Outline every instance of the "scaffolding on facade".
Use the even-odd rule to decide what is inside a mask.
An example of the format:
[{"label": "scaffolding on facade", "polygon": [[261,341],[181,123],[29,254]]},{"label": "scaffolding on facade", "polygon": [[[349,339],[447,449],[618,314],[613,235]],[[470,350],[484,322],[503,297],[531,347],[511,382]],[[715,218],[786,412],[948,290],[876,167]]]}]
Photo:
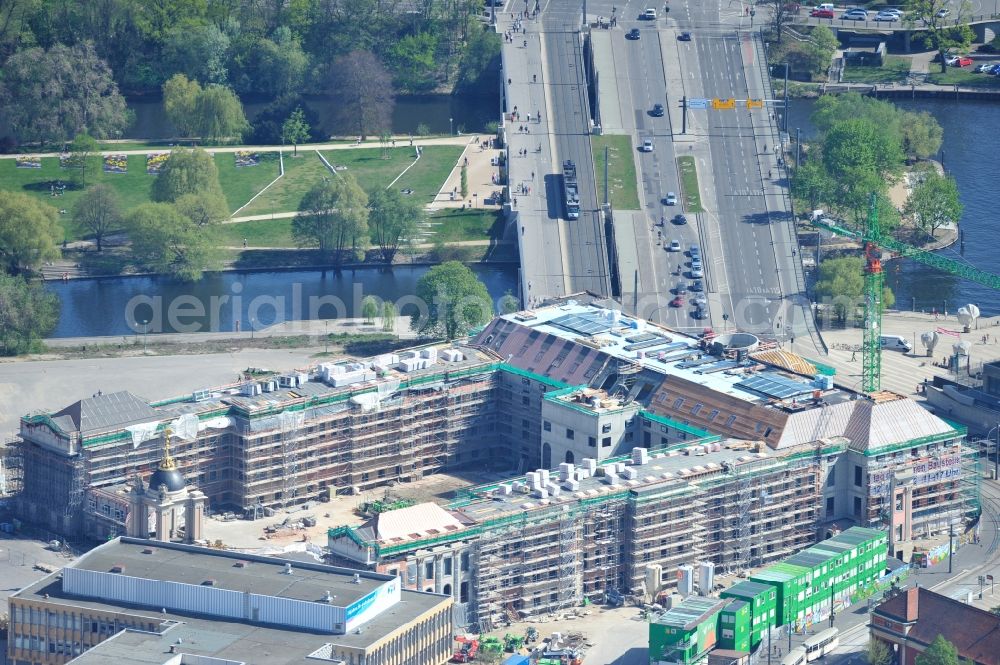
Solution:
[{"label": "scaffolding on facade", "polygon": [[581,552],[579,530],[580,526],[577,511],[567,504],[561,507],[559,518],[559,578],[557,607],[561,609],[572,605],[578,602],[582,593],[581,564],[580,560]]}]

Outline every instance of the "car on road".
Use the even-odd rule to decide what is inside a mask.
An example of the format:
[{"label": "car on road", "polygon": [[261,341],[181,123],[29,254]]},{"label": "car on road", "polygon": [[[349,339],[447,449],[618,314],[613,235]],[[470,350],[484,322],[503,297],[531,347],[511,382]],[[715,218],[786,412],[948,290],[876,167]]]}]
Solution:
[{"label": "car on road", "polygon": [[700,257],[700,249],[699,245],[695,244],[691,244],[689,248],[689,255],[694,258],[695,257]]},{"label": "car on road", "polygon": [[681,32],[678,36],[678,40],[681,41],[690,42],[692,39],[691,32]]},{"label": "car on road", "polygon": [[640,32],[638,28],[633,28],[626,34],[626,38],[632,40],[636,40],[640,39]]},{"label": "car on road", "polygon": [[657,103],[651,108],[650,114],[655,117],[664,117],[664,107],[661,103]]},{"label": "car on road", "polygon": [[696,267],[692,267],[690,271],[690,277],[693,279],[699,279],[703,278],[703,271],[701,266]]},{"label": "car on road", "polygon": [[682,282],[675,287],[674,292],[677,295],[683,295],[687,294],[688,290],[687,285]]},{"label": "car on road", "polygon": [[703,282],[699,279],[692,282],[690,286],[690,290],[694,292],[699,292],[703,291]]},{"label": "car on road", "polygon": [[676,252],[680,251],[681,247],[679,241],[673,239],[667,247],[667,251]]},{"label": "car on road", "polygon": [[694,319],[699,320],[706,318],[706,312],[704,306],[697,306],[691,313],[691,315]]},{"label": "car on road", "polygon": [[946,7],[940,9],[936,12],[936,16],[939,18],[943,18],[947,17],[950,13],[950,9]]},{"label": "car on road", "polygon": [[977,66],[974,71],[977,73],[992,73],[992,69],[996,66],[997,63],[984,63]]},{"label": "car on road", "polygon": [[664,205],[672,206],[677,204],[677,195],[673,192],[668,192],[663,200]]},{"label": "car on road", "polygon": [[691,260],[691,268],[694,269],[699,269],[699,270],[703,268],[700,258],[696,258]]},{"label": "car on road", "polygon": [[823,18],[834,19],[834,11],[830,9],[815,9],[810,12],[810,17],[819,18]]},{"label": "car on road", "polygon": [[640,147],[640,151],[645,152],[652,152],[654,148],[652,139],[645,139]]},{"label": "car on road", "polygon": [[681,214],[676,214],[672,220],[672,223],[676,225],[687,225],[687,219],[685,215]]},{"label": "car on road", "polygon": [[895,13],[885,12],[880,12],[875,16],[874,21],[879,22],[894,22],[900,19],[899,15]]},{"label": "car on road", "polygon": [[994,65],[987,71],[991,74],[995,75],[1000,76],[1000,63]]},{"label": "car on road", "polygon": [[958,67],[964,67],[973,65],[973,60],[967,56],[956,56],[953,61],[949,63],[951,66]]},{"label": "car on road", "polygon": [[655,8],[646,8],[640,17],[641,19],[646,20],[656,20],[657,16],[657,12]]},{"label": "car on road", "polygon": [[678,295],[670,301],[670,306],[676,308],[683,307],[685,302],[683,296]]},{"label": "car on road", "polygon": [[707,299],[704,295],[699,293],[690,300],[693,305],[704,307],[707,303]]},{"label": "car on road", "polygon": [[854,10],[850,10],[846,12],[841,16],[842,20],[867,20],[868,16],[868,11],[861,9],[856,9]]}]

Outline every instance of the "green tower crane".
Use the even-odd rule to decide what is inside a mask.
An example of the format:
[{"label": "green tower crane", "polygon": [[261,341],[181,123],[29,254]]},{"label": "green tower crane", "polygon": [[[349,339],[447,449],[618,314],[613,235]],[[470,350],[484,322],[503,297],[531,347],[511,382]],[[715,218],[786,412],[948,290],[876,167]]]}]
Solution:
[{"label": "green tower crane", "polygon": [[1000,276],[979,269],[968,265],[900,242],[882,233],[877,214],[877,197],[873,192],[866,222],[862,230],[849,229],[824,220],[813,220],[813,225],[839,235],[855,239],[862,244],[865,258],[862,390],[868,394],[880,390],[881,358],[881,330],[884,284],[881,250],[887,250],[901,257],[911,258],[929,266],[1000,291]]}]

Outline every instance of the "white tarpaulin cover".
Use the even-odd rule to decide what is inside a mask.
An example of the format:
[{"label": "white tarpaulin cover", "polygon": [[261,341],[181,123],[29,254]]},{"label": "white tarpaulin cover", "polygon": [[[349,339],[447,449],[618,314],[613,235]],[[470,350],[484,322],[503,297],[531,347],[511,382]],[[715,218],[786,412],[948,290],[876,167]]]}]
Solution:
[{"label": "white tarpaulin cover", "polygon": [[133,448],[136,448],[145,441],[155,438],[157,429],[159,425],[159,420],[154,422],[144,423],[127,427],[126,430],[130,433],[132,440]]},{"label": "white tarpaulin cover", "polygon": [[198,423],[198,431],[202,431],[206,429],[224,429],[230,426],[232,422],[230,418],[226,416],[221,416],[213,418]]},{"label": "white tarpaulin cover", "polygon": [[279,424],[281,431],[286,432],[301,428],[304,424],[305,414],[303,410],[293,412],[285,411],[278,414]]},{"label": "white tarpaulin cover", "polygon": [[198,419],[196,415],[192,414],[185,414],[174,420],[170,425],[174,437],[186,440],[192,440],[197,437],[198,429]]}]

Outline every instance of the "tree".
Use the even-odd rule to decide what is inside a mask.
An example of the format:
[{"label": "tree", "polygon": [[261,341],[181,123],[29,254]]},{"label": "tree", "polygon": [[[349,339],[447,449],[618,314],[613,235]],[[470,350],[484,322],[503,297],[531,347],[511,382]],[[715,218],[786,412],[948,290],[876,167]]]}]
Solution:
[{"label": "tree", "polygon": [[[971,7],[967,1],[963,1],[958,7],[955,15],[950,14],[954,5],[948,0],[907,0],[905,6],[907,23],[920,26],[921,30],[914,34],[928,47],[937,52],[940,60],[941,73],[948,71],[945,58],[948,51],[954,49],[961,51],[967,50],[976,36],[967,22]],[[947,10],[942,16],[942,10]]]},{"label": "tree", "polygon": [[198,192],[185,194],[177,198],[174,204],[177,210],[197,227],[202,228],[213,226],[225,219],[230,214],[224,197],[219,192],[200,191]]},{"label": "tree", "polygon": [[395,76],[396,85],[401,89],[411,92],[424,92],[434,88],[436,84],[435,75],[437,67],[435,60],[438,44],[437,38],[429,32],[422,32],[412,35],[408,35],[399,40],[390,48],[389,56]]},{"label": "tree", "polygon": [[5,116],[14,136],[21,142],[63,142],[83,131],[99,139],[117,136],[129,125],[131,116],[106,63],[97,56],[92,43],[87,42],[70,47],[57,44],[48,50],[37,47],[21,50],[10,57],[3,65],[3,90],[0,96],[0,115]]},{"label": "tree", "polygon": [[375,317],[378,315],[380,310],[379,301],[375,296],[369,295],[362,300],[362,315],[366,324],[373,325]]},{"label": "tree", "polygon": [[[818,300],[832,304],[839,321],[843,322],[863,304],[864,282],[864,259],[858,255],[823,260],[820,264],[818,279],[814,289]],[[894,293],[886,286],[883,292],[883,307],[891,307],[894,302]]]},{"label": "tree", "polygon": [[198,24],[187,20],[168,31],[163,48],[162,65],[164,72],[178,72],[194,80],[205,83],[225,83],[227,79],[227,71],[225,65],[227,52],[230,46],[230,38],[213,24]]},{"label": "tree", "polygon": [[128,216],[126,222],[131,242],[132,259],[140,266],[187,281],[194,281],[200,278],[204,270],[210,267],[212,240],[211,236],[179,212],[175,206],[165,203],[147,203],[134,208]]},{"label": "tree", "polygon": [[902,138],[900,127],[902,116],[900,109],[889,102],[852,92],[841,95],[824,95],[816,100],[811,118],[812,122],[821,133],[826,133],[837,123],[853,119],[866,119],[878,127],[886,135],[897,137],[900,142]]},{"label": "tree", "polygon": [[401,195],[397,190],[380,190],[375,191],[369,198],[369,223],[372,233],[372,241],[378,247],[384,261],[388,264],[392,263],[396,254],[403,243],[414,237],[419,226],[425,218],[424,208],[419,203]]},{"label": "tree", "polygon": [[38,349],[40,340],[51,332],[58,320],[59,304],[57,295],[47,292],[40,282],[30,282],[21,276],[10,276],[0,272],[0,355],[10,355],[28,352]]},{"label": "tree", "polygon": [[343,131],[355,133],[364,137],[391,126],[391,118],[394,101],[391,77],[376,56],[369,51],[353,51],[335,61],[331,70],[330,89],[334,99],[332,111],[338,125]]},{"label": "tree", "polygon": [[865,657],[868,665],[889,665],[891,661],[891,654],[886,643],[870,637],[865,650]]},{"label": "tree", "polygon": [[292,143],[294,147],[294,154],[297,154],[297,145],[309,139],[310,128],[305,119],[305,115],[301,106],[298,106],[284,122],[282,125],[282,143]]},{"label": "tree", "polygon": [[903,151],[917,159],[927,159],[938,152],[943,142],[943,129],[937,119],[928,112],[910,112],[904,111],[901,126],[902,141]]},{"label": "tree", "polygon": [[812,30],[806,50],[810,58],[809,69],[812,73],[820,74],[826,72],[829,68],[834,54],[839,47],[839,43],[833,32],[827,26],[819,25]]},{"label": "tree", "polygon": [[939,634],[924,652],[918,655],[915,660],[915,665],[959,665],[958,651],[954,645]]},{"label": "tree", "polygon": [[468,194],[468,168],[466,164],[463,164],[460,171],[460,192],[463,199],[467,198]]},{"label": "tree", "polygon": [[795,3],[784,0],[762,0],[757,3],[757,7],[770,7],[770,26],[773,33],[778,44],[782,44],[783,32],[784,26],[788,24],[793,20],[796,13],[795,8]]},{"label": "tree", "polygon": [[151,195],[152,200],[158,202],[175,202],[187,194],[204,193],[224,199],[216,165],[212,156],[201,148],[187,149],[180,148],[172,151],[169,158],[152,184]]},{"label": "tree", "polygon": [[336,265],[340,264],[347,250],[358,251],[366,246],[368,235],[368,197],[352,175],[346,174],[316,185],[305,194],[299,209],[299,214],[292,220],[292,235],[301,246],[313,245],[318,247],[323,254],[332,254]]},{"label": "tree", "polygon": [[499,307],[501,314],[511,314],[520,310],[520,300],[509,290],[507,290],[504,296],[500,300]]},{"label": "tree", "polygon": [[923,172],[921,181],[911,191],[904,208],[905,214],[909,215],[919,228],[933,238],[940,227],[949,223],[958,223],[965,206],[960,202],[957,184],[953,178],[941,175],[935,170],[931,169]]},{"label": "tree", "polygon": [[64,234],[58,223],[58,212],[52,207],[23,193],[0,190],[0,261],[4,270],[11,274],[19,274],[32,271],[46,261],[60,257],[55,242]]},{"label": "tree", "polygon": [[903,161],[902,149],[898,139],[885,133],[881,128],[866,118],[857,118],[836,122],[825,134],[823,140],[823,158],[827,171],[835,177],[852,170],[857,170],[886,176],[890,176],[898,172]]},{"label": "tree", "polygon": [[487,90],[495,89],[499,82],[501,68],[499,64],[501,49],[500,35],[493,30],[475,29],[467,41],[465,51],[460,61],[456,87],[456,91],[464,95],[483,95]]},{"label": "tree", "polygon": [[381,317],[382,323],[382,330],[385,332],[393,332],[395,328],[396,310],[395,304],[387,300],[382,303]]},{"label": "tree", "polygon": [[93,234],[99,253],[103,249],[102,245],[104,237],[109,233],[122,227],[122,214],[119,199],[115,190],[107,184],[99,183],[86,190],[77,201],[73,207],[72,214],[73,221],[79,226],[88,230]]},{"label": "tree", "polygon": [[196,99],[193,122],[196,133],[206,142],[218,142],[240,138],[248,125],[240,100],[230,88],[217,84],[211,84],[204,88]]},{"label": "tree", "polygon": [[812,210],[818,209],[822,203],[829,201],[836,185],[824,168],[822,160],[810,158],[796,168],[794,177],[792,181],[792,189],[795,196],[805,200]]},{"label": "tree", "polygon": [[190,80],[183,74],[175,74],[163,84],[162,90],[164,110],[167,117],[182,137],[187,138],[192,138],[196,134],[195,111],[197,101],[202,91],[200,84],[194,80]]},{"label": "tree", "polygon": [[99,145],[97,141],[84,131],[76,135],[69,148],[69,153],[68,164],[69,168],[76,169],[72,179],[79,183],[81,187],[86,187],[86,173],[88,166],[88,162],[92,156],[100,152]]},{"label": "tree", "polygon": [[467,266],[457,261],[450,261],[433,267],[418,280],[416,294],[426,309],[426,318],[420,312],[411,316],[411,327],[424,334],[442,335],[449,340],[468,334],[470,329],[486,322],[493,314],[492,304],[486,287]]}]

